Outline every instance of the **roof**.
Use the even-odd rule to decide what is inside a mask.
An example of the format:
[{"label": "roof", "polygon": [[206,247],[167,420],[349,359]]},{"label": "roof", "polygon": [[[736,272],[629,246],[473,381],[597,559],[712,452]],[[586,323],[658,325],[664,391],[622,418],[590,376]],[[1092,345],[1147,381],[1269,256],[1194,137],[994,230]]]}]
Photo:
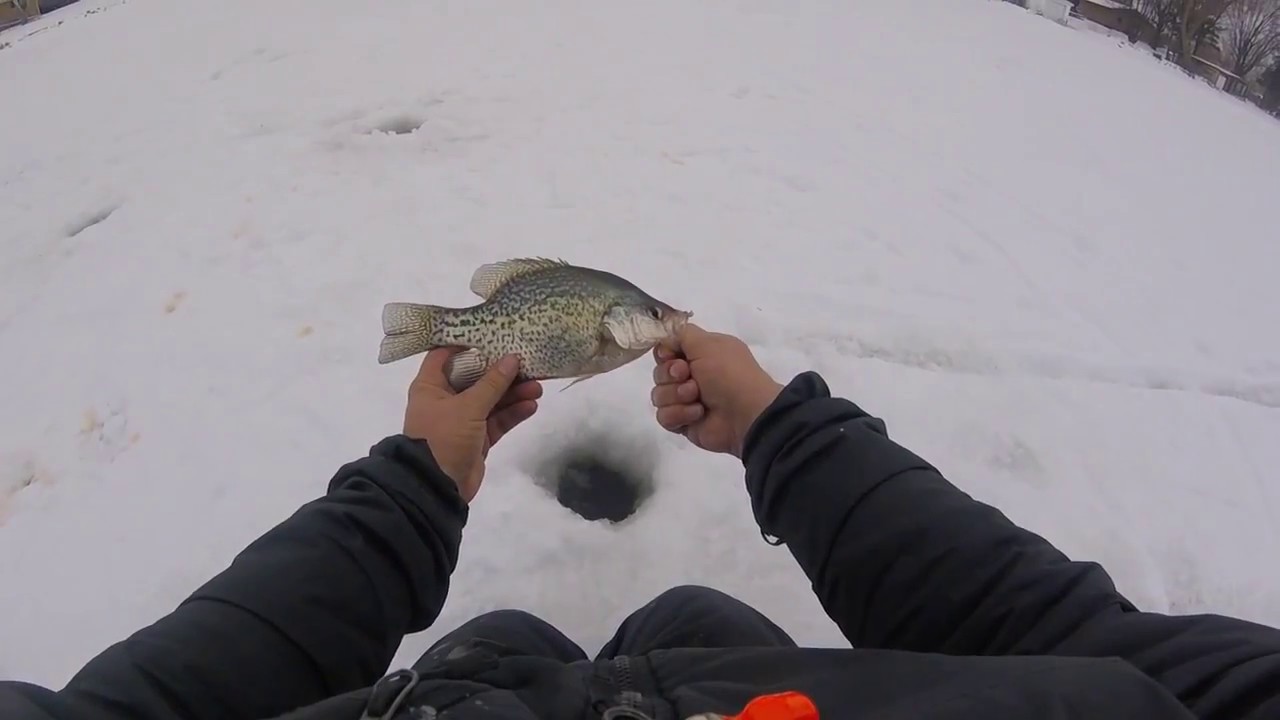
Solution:
[{"label": "roof", "polygon": [[1218,64],[1205,59],[1197,55],[1192,55],[1193,59],[1218,71],[1221,73],[1236,79],[1242,80],[1244,79],[1230,70]]}]

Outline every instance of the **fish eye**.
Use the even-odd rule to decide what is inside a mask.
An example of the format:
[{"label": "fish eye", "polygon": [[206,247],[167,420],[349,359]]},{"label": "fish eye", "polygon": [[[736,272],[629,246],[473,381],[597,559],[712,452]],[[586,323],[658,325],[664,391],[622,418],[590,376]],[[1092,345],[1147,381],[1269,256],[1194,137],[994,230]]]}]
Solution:
[{"label": "fish eye", "polygon": [[660,308],[654,307],[649,307],[648,312],[649,316],[656,320],[660,320],[662,318],[662,314]]}]

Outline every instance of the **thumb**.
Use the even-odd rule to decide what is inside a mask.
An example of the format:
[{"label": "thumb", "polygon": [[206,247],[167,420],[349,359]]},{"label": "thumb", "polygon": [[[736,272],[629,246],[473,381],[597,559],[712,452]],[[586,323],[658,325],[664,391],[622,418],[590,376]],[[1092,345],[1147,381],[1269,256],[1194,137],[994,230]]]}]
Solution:
[{"label": "thumb", "polygon": [[515,355],[508,355],[501,358],[471,387],[462,394],[477,411],[480,417],[485,417],[490,413],[512,384],[519,370],[521,360]]},{"label": "thumb", "polygon": [[686,322],[681,328],[677,335],[678,351],[687,357],[690,357],[697,354],[701,345],[709,335],[707,331],[694,324]]}]

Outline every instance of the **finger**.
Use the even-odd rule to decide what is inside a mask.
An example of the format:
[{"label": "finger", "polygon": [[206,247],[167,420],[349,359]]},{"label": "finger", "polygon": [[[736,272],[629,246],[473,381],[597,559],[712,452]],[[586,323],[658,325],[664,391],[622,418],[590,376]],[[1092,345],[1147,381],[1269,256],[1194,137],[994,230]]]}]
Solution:
[{"label": "finger", "polygon": [[664,384],[670,382],[669,375],[669,363],[663,362],[658,362],[654,367],[652,373],[653,382],[656,384]]},{"label": "finger", "polygon": [[531,400],[524,400],[495,413],[487,420],[487,429],[491,447],[495,444],[506,434],[536,413],[538,407],[536,402]]},{"label": "finger", "polygon": [[413,381],[410,386],[426,386],[442,389],[453,395],[454,392],[448,381],[444,371],[446,364],[452,356],[459,352],[462,348],[450,347],[434,348],[426,354]]},{"label": "finger", "polygon": [[695,381],[690,380],[683,383],[660,385],[654,387],[651,391],[651,402],[655,408],[677,405],[684,405],[696,402],[699,397],[699,389]]},{"label": "finger", "polygon": [[656,361],[663,362],[674,359],[678,357],[678,352],[673,348],[665,344],[659,343],[654,349],[654,356]]},{"label": "finger", "polygon": [[690,379],[692,374],[690,365],[687,360],[681,359],[677,359],[670,362],[668,366],[668,376],[671,382],[680,383]]},{"label": "finger", "polygon": [[656,412],[656,419],[660,426],[671,432],[680,432],[685,428],[701,420],[705,414],[705,408],[700,404],[691,404],[665,407],[659,408]]},{"label": "finger", "polygon": [[687,361],[682,359],[677,359],[655,366],[653,373],[653,379],[656,384],[680,383],[690,378],[691,372]]},{"label": "finger", "polygon": [[543,396],[543,386],[538,381],[525,381],[513,385],[503,396],[495,407],[495,412],[523,401],[536,400]]},{"label": "finger", "polygon": [[520,364],[519,358],[514,355],[506,355],[493,364],[477,382],[461,394],[474,409],[477,417],[487,417],[511,386],[518,372]]}]

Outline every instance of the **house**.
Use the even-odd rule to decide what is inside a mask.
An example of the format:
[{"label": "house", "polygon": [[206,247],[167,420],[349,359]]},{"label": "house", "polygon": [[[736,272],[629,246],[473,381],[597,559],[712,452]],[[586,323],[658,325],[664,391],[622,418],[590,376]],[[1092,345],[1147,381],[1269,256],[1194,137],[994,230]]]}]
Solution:
[{"label": "house", "polygon": [[1026,0],[1025,6],[1033,13],[1040,15],[1060,24],[1067,25],[1070,12],[1072,8],[1070,0]]},{"label": "house", "polygon": [[1247,97],[1250,91],[1248,81],[1232,72],[1223,66],[1223,60],[1221,50],[1216,46],[1209,44],[1204,44],[1199,47],[1191,58],[1190,69],[1215,87],[1237,97]]},{"label": "house", "polygon": [[40,15],[40,0],[0,0],[0,30],[23,23]]},{"label": "house", "polygon": [[1132,0],[1073,0],[1076,14],[1080,17],[1109,29],[1123,33],[1132,42],[1142,42],[1154,48],[1159,42],[1155,26],[1132,5]]}]

